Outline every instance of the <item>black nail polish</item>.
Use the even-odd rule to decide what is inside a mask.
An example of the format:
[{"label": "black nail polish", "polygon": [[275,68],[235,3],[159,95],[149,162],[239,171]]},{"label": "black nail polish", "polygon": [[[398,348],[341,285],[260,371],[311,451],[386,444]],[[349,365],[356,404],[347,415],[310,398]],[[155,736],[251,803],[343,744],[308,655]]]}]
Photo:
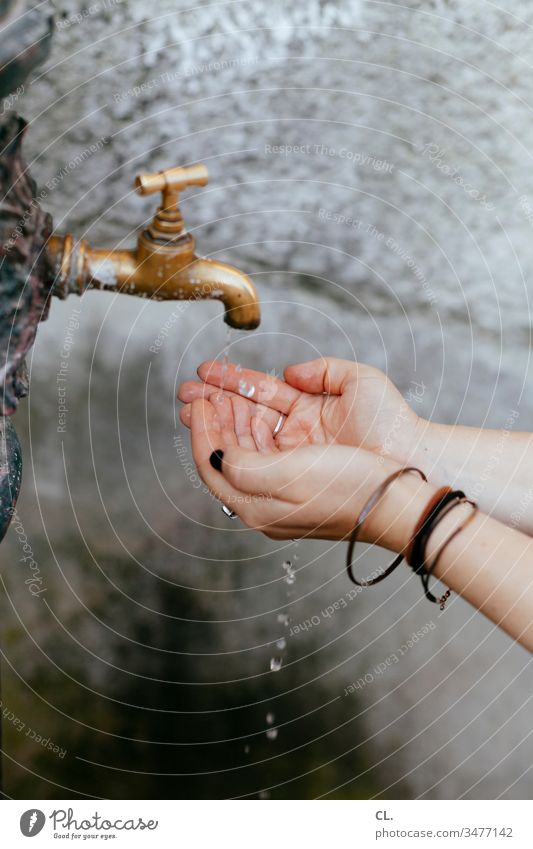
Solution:
[{"label": "black nail polish", "polygon": [[222,470],[222,460],[225,453],[220,449],[216,449],[218,450],[213,451],[210,457],[210,464],[216,471],[221,472]]}]

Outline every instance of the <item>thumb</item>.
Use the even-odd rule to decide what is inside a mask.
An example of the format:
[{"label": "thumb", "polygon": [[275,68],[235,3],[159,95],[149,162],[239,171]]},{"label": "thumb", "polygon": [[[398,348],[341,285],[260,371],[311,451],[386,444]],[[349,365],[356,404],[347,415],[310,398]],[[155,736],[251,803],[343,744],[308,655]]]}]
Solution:
[{"label": "thumb", "polygon": [[278,495],[283,488],[289,483],[294,474],[294,465],[287,462],[289,452],[263,453],[238,447],[230,447],[224,451],[222,470],[225,479],[234,487],[245,493]]},{"label": "thumb", "polygon": [[357,363],[337,358],[327,357],[299,364],[288,366],[284,372],[285,379],[288,384],[304,392],[315,394],[341,395],[349,383],[357,378]]}]

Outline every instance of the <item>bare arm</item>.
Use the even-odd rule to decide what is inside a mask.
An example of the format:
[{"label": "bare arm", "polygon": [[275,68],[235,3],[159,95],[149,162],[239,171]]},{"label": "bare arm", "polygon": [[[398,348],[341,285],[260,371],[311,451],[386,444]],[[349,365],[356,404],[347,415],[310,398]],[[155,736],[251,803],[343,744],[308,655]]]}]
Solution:
[{"label": "bare arm", "polygon": [[[445,549],[434,574],[455,592],[467,600],[524,647],[533,652],[533,540],[521,533],[480,512],[468,526],[455,537]],[[405,477],[390,489],[374,518],[373,527],[368,530],[379,543],[396,550],[402,550],[408,543],[413,530],[413,518],[421,514],[435,488]],[[468,505],[459,505],[439,523],[429,539],[426,551],[429,565],[442,544],[472,510]]]},{"label": "bare arm", "polygon": [[431,483],[437,486],[452,483],[478,502],[482,510],[512,527],[522,530],[526,534],[533,535],[533,434],[511,431],[517,416],[512,412],[502,430],[480,429],[471,427],[442,425],[420,420],[410,449],[400,461],[409,461],[423,469]]},{"label": "bare arm", "polygon": [[[307,446],[288,451],[278,450],[266,421],[257,419],[255,429],[256,449],[242,447],[235,426],[231,403],[226,399],[216,407],[204,398],[192,402],[191,428],[194,458],[202,477],[216,497],[235,511],[247,526],[261,530],[273,539],[291,539],[297,536],[345,540],[368,497],[387,476],[399,468],[395,462],[365,450],[335,445]],[[479,514],[446,547],[435,572],[451,589],[460,594],[524,647],[533,652],[533,542],[530,538],[486,515]],[[403,551],[411,539],[417,522],[437,489],[433,484],[421,482],[413,475],[404,475],[394,483],[363,525],[362,539],[396,551]],[[437,526],[429,538],[426,554],[429,565],[442,544],[460,524],[470,508],[467,504],[455,507]]]}]

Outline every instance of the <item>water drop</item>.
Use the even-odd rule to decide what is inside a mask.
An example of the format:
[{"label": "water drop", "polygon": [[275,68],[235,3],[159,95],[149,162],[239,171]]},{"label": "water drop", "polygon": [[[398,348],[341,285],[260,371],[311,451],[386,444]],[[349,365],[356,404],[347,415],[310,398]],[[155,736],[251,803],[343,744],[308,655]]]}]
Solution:
[{"label": "water drop", "polygon": [[232,336],[232,332],[230,327],[226,325],[226,343],[222,355],[221,385],[221,391],[225,390],[224,389],[227,371],[229,366],[229,350],[231,342]]},{"label": "water drop", "polygon": [[292,568],[292,563],[289,559],[283,562],[282,566],[286,574],[284,580],[288,585],[292,585],[295,583],[296,577],[294,572]]},{"label": "water drop", "polygon": [[272,740],[276,740],[278,735],[278,729],[276,728],[270,728],[266,731],[266,735],[267,739]]},{"label": "water drop", "polygon": [[282,658],[278,657],[272,657],[270,660],[270,670],[274,672],[276,672],[280,670],[282,666],[283,661]]},{"label": "water drop", "polygon": [[275,717],[274,713],[270,712],[266,714],[266,721],[268,725],[272,725],[274,723]]},{"label": "water drop", "polygon": [[239,382],[239,393],[247,398],[252,398],[255,392],[255,386],[247,383],[243,378]]},{"label": "water drop", "polygon": [[285,626],[288,626],[290,622],[290,618],[288,614],[283,613],[279,613],[277,616],[277,622]]},{"label": "water drop", "polygon": [[283,650],[286,648],[287,642],[286,644],[286,639],[283,637],[276,641],[276,646],[279,650]]},{"label": "water drop", "polygon": [[250,752],[250,745],[245,745],[244,750],[245,754],[249,754]]},{"label": "water drop", "polygon": [[261,791],[259,794],[259,799],[263,799],[265,800],[270,799],[270,793],[267,791]]}]

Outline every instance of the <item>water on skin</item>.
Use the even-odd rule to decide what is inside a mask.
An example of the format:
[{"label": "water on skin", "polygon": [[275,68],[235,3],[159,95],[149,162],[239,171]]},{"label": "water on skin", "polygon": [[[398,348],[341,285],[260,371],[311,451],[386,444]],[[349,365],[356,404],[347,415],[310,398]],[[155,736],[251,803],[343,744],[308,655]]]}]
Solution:
[{"label": "water on skin", "polygon": [[239,394],[247,398],[252,398],[255,393],[255,385],[247,383],[244,379],[239,379]]}]

